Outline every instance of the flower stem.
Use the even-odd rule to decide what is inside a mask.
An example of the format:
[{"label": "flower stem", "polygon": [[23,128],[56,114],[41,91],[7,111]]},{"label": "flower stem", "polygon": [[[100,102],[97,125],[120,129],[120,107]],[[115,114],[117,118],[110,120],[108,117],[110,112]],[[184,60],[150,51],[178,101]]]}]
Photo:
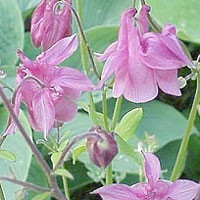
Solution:
[{"label": "flower stem", "polygon": [[136,0],[132,0],[132,6],[135,7],[136,5]]},{"label": "flower stem", "polygon": [[[72,7],[70,7],[70,8],[76,19],[76,20],[80,34],[83,45],[84,43],[84,48],[83,48],[86,55],[88,55],[89,58],[91,62],[92,68],[93,71],[97,78],[100,79],[100,76],[95,65],[95,64],[92,53],[85,34],[83,30],[82,23],[81,24],[82,18],[81,20],[82,16],[82,7],[81,0],[78,0],[76,1],[78,10],[78,15],[76,12],[74,8]],[[67,5],[69,6],[68,3]],[[82,54],[83,56],[83,51]]]},{"label": "flower stem", "polygon": [[[70,200],[70,194],[68,182],[67,177],[63,176],[62,175],[63,184],[64,188],[65,196]],[[62,166],[63,169],[65,169],[64,163]]]},{"label": "flower stem", "polygon": [[115,129],[118,119],[120,112],[121,107],[123,98],[122,97],[118,97],[116,102],[114,111],[113,116],[111,127],[111,129],[110,127],[111,131],[115,130]]},{"label": "flower stem", "polygon": [[[81,23],[82,21],[82,7],[81,0],[77,0],[76,2],[77,4],[78,14],[78,16],[76,12],[74,13],[77,19],[77,23],[79,24],[79,28],[81,33],[80,41],[80,45],[81,55],[82,63],[84,72],[88,77],[89,75],[89,71],[88,60],[87,56],[90,55],[92,55],[86,38],[83,31]],[[94,110],[96,110],[95,107],[94,99],[92,94],[91,92],[88,94],[90,105],[93,109]],[[92,58],[92,56],[90,56],[91,62],[94,64],[94,62]],[[95,66],[92,67],[96,69]],[[87,50],[88,51],[88,55],[87,52]],[[88,49],[89,47],[89,52]],[[88,48],[86,47],[88,46]]]},{"label": "flower stem", "polygon": [[[121,107],[123,98],[122,97],[118,97],[116,102],[114,111],[113,116],[112,123],[110,129],[112,131],[114,131],[117,123]],[[106,185],[109,185],[113,183],[112,172],[112,163],[107,167],[106,174]]]},{"label": "flower stem", "polygon": [[3,189],[1,183],[0,184],[0,200],[6,200],[4,194]]},{"label": "flower stem", "polygon": [[38,150],[34,143],[32,143],[31,139],[30,139],[22,125],[19,120],[14,111],[12,106],[6,96],[1,86],[0,87],[0,96],[5,106],[9,112],[16,125],[24,139],[30,148],[35,157],[40,165],[48,180],[50,186],[53,190],[53,195],[60,200],[67,200],[63,194],[61,192],[57,184],[56,178],[52,175],[52,172],[46,161],[44,159],[41,154]]},{"label": "flower stem", "polygon": [[[0,183],[0,200],[6,200],[4,194],[1,182]],[[0,140],[0,149],[1,147],[7,136],[2,136]]]},{"label": "flower stem", "polygon": [[174,168],[172,172],[171,179],[171,181],[174,181],[179,177],[183,164],[185,158],[188,145],[190,136],[190,134],[192,130],[196,116],[197,112],[197,110],[200,100],[200,75],[198,75],[197,80],[197,85],[196,92],[193,103],[192,108],[190,112],[190,113],[187,124],[184,137],[183,137],[179,151]]},{"label": "flower stem", "polygon": [[102,103],[103,113],[104,123],[106,131],[110,132],[109,131],[109,127],[108,118],[108,112],[107,101],[106,96],[107,90],[104,88],[102,92]]}]

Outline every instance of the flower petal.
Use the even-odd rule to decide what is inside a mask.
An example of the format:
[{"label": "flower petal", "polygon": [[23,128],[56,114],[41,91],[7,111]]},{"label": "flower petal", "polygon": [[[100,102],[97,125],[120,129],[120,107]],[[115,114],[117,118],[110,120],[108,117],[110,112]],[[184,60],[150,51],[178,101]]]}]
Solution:
[{"label": "flower petal", "polygon": [[42,90],[38,90],[36,94],[32,97],[32,111],[31,113],[29,108],[30,116],[31,114],[34,118],[35,122],[40,130],[41,132],[42,130],[44,134],[44,138],[47,139],[47,137],[51,128],[53,127],[55,119],[55,108],[49,93],[48,89],[40,89]]},{"label": "flower petal", "polygon": [[99,83],[97,87],[100,88],[101,88],[107,79],[112,75],[114,71],[116,71],[122,67],[124,68],[124,64],[127,59],[127,52],[125,51],[115,51],[117,52],[113,53],[111,57],[109,57],[105,64],[104,68],[103,69],[101,77],[101,81]]},{"label": "flower petal", "polygon": [[81,91],[89,91],[93,90],[94,86],[92,82],[82,73],[75,69],[68,67],[65,67],[61,68],[54,68],[56,69],[54,75],[54,77],[51,82],[52,85],[59,85],[63,87],[72,88]]},{"label": "flower petal", "polygon": [[142,63],[139,52],[140,50],[140,35],[138,29],[132,26],[129,29],[129,33],[128,37],[129,41],[127,45],[128,45],[128,49],[129,53],[128,58],[128,64],[124,70],[126,70],[128,74],[127,81],[124,93],[124,97],[129,100],[136,103],[149,101],[156,97],[158,93],[158,89],[155,78],[153,70]]},{"label": "flower petal", "polygon": [[159,159],[152,153],[144,152],[143,155],[144,153],[145,162],[144,166],[145,170],[145,174],[148,182],[152,188],[154,187],[160,176],[161,172],[161,168]]},{"label": "flower petal", "polygon": [[[51,0],[48,4],[46,10],[45,9],[45,14],[43,20],[43,21],[45,28],[43,35],[42,42],[42,46],[44,51],[46,51],[48,49],[58,41],[63,38],[69,36],[71,33],[71,12],[68,6],[63,6],[62,10],[57,13],[55,13],[54,7],[58,0]],[[68,0],[70,4],[72,0]]]},{"label": "flower petal", "polygon": [[132,19],[135,15],[137,12],[138,11],[134,8],[129,8],[131,9],[128,9],[123,13],[121,18],[120,25],[118,41],[118,48],[119,50],[126,49],[127,47],[128,41],[129,27],[132,26],[133,26]]},{"label": "flower petal", "polygon": [[163,29],[162,32],[161,36],[160,38],[164,45],[165,44],[167,46],[169,50],[173,52],[177,57],[185,63],[185,65],[193,66],[191,65],[193,65],[191,61],[189,59],[185,54],[181,46],[179,41],[176,36],[176,29],[173,25],[169,24],[166,24]]},{"label": "flower petal", "polygon": [[47,0],[41,0],[39,4],[36,8],[32,16],[31,25],[31,35],[32,41],[35,47],[40,47],[42,40],[43,35],[45,27],[44,28],[43,17],[45,12]]},{"label": "flower petal", "polygon": [[155,77],[159,87],[163,92],[173,95],[180,96],[181,94],[181,92],[179,88],[179,84],[177,76],[177,70],[155,70]]},{"label": "flower petal", "polygon": [[91,193],[94,194],[99,194],[102,198],[104,200],[132,200],[130,199],[137,200],[142,200],[138,198],[137,197],[133,191],[132,192],[132,188],[126,185],[122,184],[113,184],[113,185],[102,187],[98,189]]},{"label": "flower petal", "polygon": [[164,180],[159,180],[161,181],[157,181],[156,186],[155,184],[154,190],[156,193],[157,200],[166,200],[164,199],[169,200],[167,199],[171,186],[172,186],[172,182]]},{"label": "flower petal", "polygon": [[195,197],[198,193],[200,189],[200,185],[192,181],[186,180],[176,180],[171,187],[170,194],[169,192],[168,197],[174,200],[191,200],[195,198]]},{"label": "flower petal", "polygon": [[63,96],[56,102],[55,107],[55,113],[56,111],[55,117],[56,121],[61,122],[66,122],[72,120],[75,116],[77,112],[77,107],[75,103],[66,96]]},{"label": "flower petal", "polygon": [[[166,70],[182,68],[190,62],[184,54],[183,50],[181,49],[177,39],[176,36],[173,36],[173,40],[169,34],[165,36],[159,33],[149,33],[151,32],[144,34],[142,42],[142,46],[140,50],[140,54],[142,62],[149,67],[155,69],[159,69]],[[175,48],[178,52],[176,53],[174,52]],[[180,58],[180,54],[182,55]]]},{"label": "flower petal", "polygon": [[144,33],[148,32],[148,22],[147,17],[148,13],[150,10],[150,6],[146,5],[143,5],[140,11],[138,20],[142,33]]},{"label": "flower petal", "polygon": [[112,53],[113,53],[117,50],[118,42],[117,41],[113,43],[108,46],[106,50],[105,50],[103,54],[95,53],[94,53],[100,63],[101,62],[107,60],[110,55],[112,55]]},{"label": "flower petal", "polygon": [[50,48],[46,51],[39,55],[36,59],[36,60],[47,63],[47,64],[52,65],[54,66],[59,64],[65,60],[73,54],[76,50],[78,46],[78,40],[76,35],[75,34],[71,36],[66,38],[61,39]]}]

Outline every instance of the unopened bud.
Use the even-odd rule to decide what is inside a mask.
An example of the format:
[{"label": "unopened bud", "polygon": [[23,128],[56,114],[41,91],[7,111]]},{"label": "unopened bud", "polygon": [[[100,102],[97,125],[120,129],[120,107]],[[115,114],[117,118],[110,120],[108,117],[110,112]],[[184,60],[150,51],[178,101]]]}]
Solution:
[{"label": "unopened bud", "polygon": [[114,133],[108,133],[99,127],[92,127],[89,132],[94,133],[95,133],[95,135],[93,134],[87,138],[87,142],[86,144],[89,154],[90,157],[94,164],[101,168],[106,168],[111,162],[118,152],[117,144],[114,137]]}]

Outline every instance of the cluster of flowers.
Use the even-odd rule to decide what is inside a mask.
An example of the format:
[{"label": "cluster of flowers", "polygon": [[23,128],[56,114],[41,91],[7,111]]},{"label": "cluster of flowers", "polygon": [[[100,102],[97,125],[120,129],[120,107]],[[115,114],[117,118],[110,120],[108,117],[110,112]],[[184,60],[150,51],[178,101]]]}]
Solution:
[{"label": "cluster of flowers", "polygon": [[[133,8],[128,9],[122,14],[118,40],[110,45],[103,54],[95,54],[99,61],[106,61],[105,66],[102,73],[100,82],[97,87],[84,74],[73,68],[67,67],[58,67],[58,65],[71,56],[76,50],[78,46],[78,39],[76,35],[72,35],[71,24],[71,12],[68,5],[71,4],[71,0],[65,0],[66,5],[57,13],[54,9],[59,0],[41,0],[33,14],[31,28],[31,35],[33,43],[35,47],[42,47],[43,52],[33,61],[26,57],[22,51],[18,49],[18,54],[21,64],[17,72],[17,88],[14,94],[12,103],[16,114],[18,115],[20,106],[23,101],[27,107],[29,120],[34,130],[43,132],[46,140],[52,128],[70,120],[74,117],[77,111],[75,100],[85,91],[90,91],[101,88],[109,77],[113,74],[115,79],[113,89],[113,97],[117,98],[123,95],[128,100],[134,102],[145,102],[154,99],[158,93],[158,87],[166,93],[174,95],[181,95],[177,78],[177,70],[187,65],[192,66],[192,63],[185,54],[176,36],[176,31],[174,25],[166,24],[160,33],[149,32],[147,17],[150,10],[149,6],[143,5],[136,19],[137,10]],[[191,181],[183,180],[178,180],[173,183],[165,180],[159,180],[161,172],[159,161],[156,156],[150,153],[143,153],[145,160],[145,174],[148,182],[136,184],[130,187],[122,184],[116,184],[98,189],[93,193],[99,193],[104,200],[192,200],[197,194],[199,189],[199,185]],[[115,150],[111,154],[108,150],[106,157],[109,153],[109,162],[97,159],[98,155],[104,155],[105,152],[98,148],[98,139],[88,139],[88,145],[90,152],[98,150],[99,154],[91,154],[92,159],[96,165],[106,167],[108,164],[117,153],[117,149],[112,136],[108,136],[104,131],[100,130],[98,134],[107,141],[105,150],[109,148],[111,142]],[[10,117],[5,134],[10,134],[14,132],[15,128],[14,122]]]}]

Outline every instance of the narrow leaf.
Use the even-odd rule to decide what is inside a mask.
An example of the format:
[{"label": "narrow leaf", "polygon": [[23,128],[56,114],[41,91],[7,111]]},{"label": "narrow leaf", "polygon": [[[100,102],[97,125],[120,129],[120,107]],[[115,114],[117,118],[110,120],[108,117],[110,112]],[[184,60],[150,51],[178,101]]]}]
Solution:
[{"label": "narrow leaf", "polygon": [[40,194],[36,196],[33,198],[31,199],[34,200],[44,200],[52,194],[50,192],[46,192],[41,194]]},{"label": "narrow leaf", "polygon": [[3,159],[11,161],[16,162],[16,156],[12,153],[8,151],[4,150],[0,150],[0,158]]},{"label": "narrow leaf", "polygon": [[73,176],[68,170],[64,169],[57,169],[55,172],[55,174],[59,176],[63,176],[73,180],[75,178]]},{"label": "narrow leaf", "polygon": [[143,113],[142,108],[137,108],[130,111],[125,115],[124,116],[120,122],[117,126],[115,130],[122,138],[122,139],[126,141],[132,137],[142,118]]},{"label": "narrow leaf", "polygon": [[74,149],[72,155],[73,163],[74,165],[76,161],[81,154],[86,151],[86,146],[84,145],[80,145],[82,146],[79,146],[75,148]]}]

